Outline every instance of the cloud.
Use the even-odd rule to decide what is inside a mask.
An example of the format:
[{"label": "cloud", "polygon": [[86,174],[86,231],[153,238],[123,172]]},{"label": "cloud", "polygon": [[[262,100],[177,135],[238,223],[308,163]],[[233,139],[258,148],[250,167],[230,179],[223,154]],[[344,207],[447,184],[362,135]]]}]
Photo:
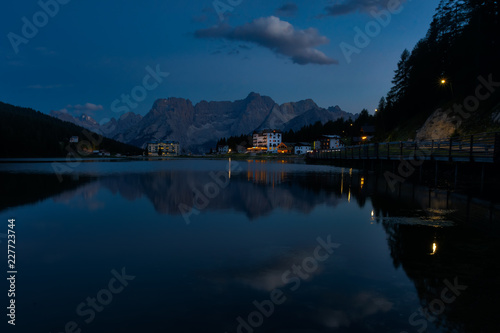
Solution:
[{"label": "cloud", "polygon": [[[368,13],[372,11],[378,11],[382,9],[386,9],[389,3],[394,2],[394,0],[347,0],[342,3],[338,4],[338,3],[325,7],[326,14],[321,16],[337,16],[355,13],[358,12],[363,12]],[[407,0],[399,0],[400,5]]]},{"label": "cloud", "polygon": [[83,105],[78,104],[73,106],[72,105],[68,105],[67,108],[72,108],[75,110],[85,110],[96,111],[104,109],[102,105],[98,105],[91,103],[86,103]]},{"label": "cloud", "polygon": [[42,90],[45,89],[52,89],[61,88],[62,86],[61,84],[49,85],[45,85],[37,84],[35,85],[31,85],[27,86],[27,88],[32,89]]},{"label": "cloud", "polygon": [[298,10],[298,6],[294,3],[287,3],[276,10],[276,12],[275,12],[277,16],[286,17],[290,17],[295,15]]},{"label": "cloud", "polygon": [[353,323],[360,322],[363,318],[374,315],[378,313],[384,313],[389,312],[393,307],[395,305],[383,296],[371,292],[365,291],[357,294],[342,303],[342,309],[322,308],[318,311],[318,318],[319,322],[328,328],[333,329],[338,329],[342,327],[348,327]]},{"label": "cloud", "polygon": [[52,56],[58,54],[55,51],[51,50],[46,47],[36,47],[35,50],[39,52],[41,54],[45,56]]},{"label": "cloud", "polygon": [[267,48],[278,54],[289,56],[294,63],[303,65],[308,64],[320,64],[325,65],[338,63],[338,61],[327,56],[322,52],[316,49],[315,47],[329,43],[328,37],[320,36],[316,28],[310,28],[303,30],[297,30],[289,23],[273,16],[256,19],[249,23],[234,28],[226,24],[221,24],[205,29],[197,30],[194,35],[198,38],[216,38],[237,41],[250,42]]},{"label": "cloud", "polygon": [[68,113],[74,116],[78,116],[83,114],[90,115],[94,115],[95,111],[100,111],[104,109],[102,105],[98,105],[91,103],[86,103],[82,105],[81,104],[73,105],[67,105],[65,108],[58,110],[59,112]]}]

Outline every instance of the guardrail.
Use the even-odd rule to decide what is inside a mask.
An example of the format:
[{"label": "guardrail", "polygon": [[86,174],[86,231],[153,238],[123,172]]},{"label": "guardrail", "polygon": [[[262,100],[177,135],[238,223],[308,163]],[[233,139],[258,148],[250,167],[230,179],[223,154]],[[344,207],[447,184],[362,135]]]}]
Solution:
[{"label": "guardrail", "polygon": [[500,163],[500,132],[495,132],[491,133],[484,133],[466,136],[427,141],[404,141],[355,145],[332,150],[321,150],[308,153],[307,157],[312,159],[341,160],[410,160],[414,159],[421,160],[430,160],[456,162],[469,162]]}]

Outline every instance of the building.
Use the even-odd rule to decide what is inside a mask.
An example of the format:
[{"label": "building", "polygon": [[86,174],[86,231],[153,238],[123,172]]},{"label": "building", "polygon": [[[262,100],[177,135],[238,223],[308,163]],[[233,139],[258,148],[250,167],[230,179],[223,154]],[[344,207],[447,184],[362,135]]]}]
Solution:
[{"label": "building", "polygon": [[180,155],[180,146],[179,142],[175,141],[164,141],[166,142],[161,142],[159,146],[159,155],[164,156],[176,156]]},{"label": "building", "polygon": [[180,147],[179,142],[175,141],[154,141],[149,143],[148,143],[147,147],[148,151],[148,155],[155,156],[178,156],[180,153]]},{"label": "building", "polygon": [[364,125],[361,128],[360,133],[360,137],[362,142],[366,142],[369,141],[374,137],[375,133],[375,128],[374,126]]},{"label": "building", "polygon": [[310,151],[311,151],[312,147],[311,144],[302,142],[297,144],[296,144],[294,148],[294,152],[296,155],[300,155],[305,154]]},{"label": "building", "polygon": [[253,133],[253,147],[248,150],[253,151],[260,151],[273,153],[277,153],[278,147],[282,142],[282,135],[281,131],[277,130],[262,130],[264,131]]},{"label": "building", "polygon": [[148,155],[154,156],[158,156],[158,152],[159,144],[157,141],[153,141],[148,143],[147,146]]},{"label": "building", "polygon": [[230,150],[228,145],[218,145],[217,148],[217,153],[220,154],[228,154]]},{"label": "building", "polygon": [[277,148],[277,152],[280,154],[293,154],[294,150],[294,145],[290,143],[283,143],[283,142],[279,144]]},{"label": "building", "polygon": [[359,137],[353,137],[353,143],[358,144],[363,144],[370,141],[374,137],[375,133],[375,128],[376,127],[367,125],[362,125],[359,133]]},{"label": "building", "polygon": [[321,149],[324,150],[338,149],[344,147],[345,145],[342,141],[339,135],[323,135],[321,139],[320,138],[321,145]]}]

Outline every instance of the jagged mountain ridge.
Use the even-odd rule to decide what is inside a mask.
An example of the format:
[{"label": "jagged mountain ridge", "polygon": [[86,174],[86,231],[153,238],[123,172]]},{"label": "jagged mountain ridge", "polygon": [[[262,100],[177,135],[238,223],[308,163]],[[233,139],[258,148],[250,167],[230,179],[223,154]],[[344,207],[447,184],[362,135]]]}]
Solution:
[{"label": "jagged mountain ridge", "polygon": [[[181,147],[187,151],[200,152],[205,152],[215,145],[216,141],[220,138],[244,134],[249,134],[256,130],[267,128],[279,129],[286,131],[291,129],[296,130],[319,121],[324,123],[342,118],[346,119],[350,118],[355,119],[356,115],[344,111],[339,107],[322,108],[310,99],[278,105],[272,98],[252,92],[245,99],[233,101],[201,101],[194,105],[189,99],[177,98],[159,99],[155,101],[151,110],[143,117],[130,113],[100,126],[101,132],[116,140],[144,148],[149,140],[173,140],[181,142]],[[133,120],[127,122],[127,118]]]},{"label": "jagged mountain ridge", "polygon": [[99,130],[100,126],[98,122],[96,121],[90,116],[83,114],[79,116],[74,116],[67,112],[59,111],[51,111],[50,116],[60,119],[60,120],[69,122],[85,128],[94,131]]}]

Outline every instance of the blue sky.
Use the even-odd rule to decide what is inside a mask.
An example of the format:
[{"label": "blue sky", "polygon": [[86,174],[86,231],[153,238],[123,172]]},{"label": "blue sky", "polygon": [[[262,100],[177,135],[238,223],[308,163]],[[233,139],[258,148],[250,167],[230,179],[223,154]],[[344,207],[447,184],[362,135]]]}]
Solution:
[{"label": "blue sky", "polygon": [[[383,10],[391,0],[285,1],[233,0],[186,1],[150,0],[139,1],[53,0],[21,0],[5,3],[0,26],[2,36],[0,44],[0,101],[33,108],[46,113],[63,109],[76,113],[88,113],[98,120],[120,115],[112,106],[114,101],[135,90],[137,98],[130,110],[142,114],[148,113],[155,99],[173,97],[188,98],[194,103],[204,100],[233,100],[245,98],[251,91],[270,96],[279,103],[311,98],[322,107],[338,105],[344,110],[355,113],[366,107],[372,112],[381,97],[387,93],[398,59],[405,48],[412,49],[416,42],[425,35],[438,1],[403,1],[398,9],[399,13],[390,15],[391,22],[385,26],[378,25],[370,12]],[[373,28],[369,44],[358,48],[359,54],[353,53],[349,63],[343,54],[340,44],[355,46],[356,27],[364,31],[367,26]],[[147,67],[170,73],[157,80],[148,78],[149,90],[144,89],[144,79],[149,73]],[[41,14],[41,3],[46,3],[53,16]],[[39,31],[22,30],[27,19]]]}]

